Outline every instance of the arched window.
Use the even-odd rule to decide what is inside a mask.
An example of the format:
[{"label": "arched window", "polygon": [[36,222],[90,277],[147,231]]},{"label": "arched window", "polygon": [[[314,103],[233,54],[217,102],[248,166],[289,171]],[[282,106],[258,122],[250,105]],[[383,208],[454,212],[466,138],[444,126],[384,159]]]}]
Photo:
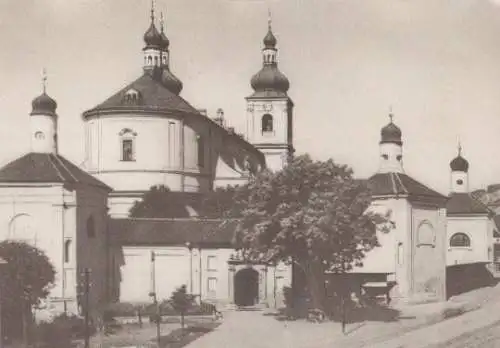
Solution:
[{"label": "arched window", "polygon": [[455,233],[450,239],[450,247],[470,247],[471,245],[471,241],[468,235],[464,233],[458,232],[460,233]]},{"label": "arched window", "polygon": [[160,65],[158,63],[158,57],[156,56],[154,57],[155,65],[156,66]]},{"label": "arched window", "polygon": [[148,65],[152,65],[152,56],[148,56]]},{"label": "arched window", "polygon": [[36,246],[37,240],[37,234],[35,229],[35,225],[33,219],[30,215],[26,214],[20,214],[11,219],[9,226],[9,237],[8,239]]},{"label": "arched window", "polygon": [[69,239],[65,241],[64,246],[64,261],[65,263],[69,263],[70,262],[71,246],[71,240]]},{"label": "arched window", "polygon": [[262,118],[262,131],[263,133],[268,132],[272,132],[273,130],[273,119],[272,115],[268,114],[264,114]]},{"label": "arched window", "polygon": [[94,238],[96,234],[95,229],[95,224],[94,220],[92,216],[90,216],[87,220],[86,228],[87,232],[87,237],[90,238]]},{"label": "arched window", "polygon": [[197,138],[197,161],[198,167],[203,168],[205,163],[205,147],[204,140],[202,136],[198,135]]},{"label": "arched window", "polygon": [[431,246],[435,245],[435,233],[433,227],[429,222],[425,221],[425,222],[421,223],[419,227],[418,226],[417,236],[418,246],[423,245],[431,245]]}]

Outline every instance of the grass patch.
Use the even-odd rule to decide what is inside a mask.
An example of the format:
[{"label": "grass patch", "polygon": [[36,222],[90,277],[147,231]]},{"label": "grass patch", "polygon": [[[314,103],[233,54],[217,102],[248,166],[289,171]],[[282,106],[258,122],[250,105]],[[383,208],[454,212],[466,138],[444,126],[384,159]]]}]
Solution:
[{"label": "grass patch", "polygon": [[189,326],[184,329],[179,328],[172,331],[167,335],[160,338],[160,347],[165,348],[180,348],[185,346],[207,333],[211,332],[221,324],[213,321],[213,323],[201,323],[194,326]]}]

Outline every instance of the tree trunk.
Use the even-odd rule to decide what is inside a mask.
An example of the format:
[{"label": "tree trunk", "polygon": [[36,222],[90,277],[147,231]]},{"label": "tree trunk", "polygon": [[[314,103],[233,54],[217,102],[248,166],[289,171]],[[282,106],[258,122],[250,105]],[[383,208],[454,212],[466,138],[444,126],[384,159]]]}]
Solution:
[{"label": "tree trunk", "polygon": [[318,309],[326,313],[326,298],[325,279],[324,270],[320,262],[310,261],[305,263],[304,268],[306,275],[306,279],[311,302],[309,308],[310,309]]},{"label": "tree trunk", "polygon": [[183,331],[184,329],[184,324],[185,326],[184,319],[184,314],[182,311],[181,316],[181,327]]}]

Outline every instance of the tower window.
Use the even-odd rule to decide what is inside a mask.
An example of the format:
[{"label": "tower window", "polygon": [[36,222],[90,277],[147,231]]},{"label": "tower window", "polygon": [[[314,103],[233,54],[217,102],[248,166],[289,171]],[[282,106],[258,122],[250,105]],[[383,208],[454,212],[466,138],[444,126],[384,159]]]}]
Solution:
[{"label": "tower window", "polygon": [[70,262],[71,244],[71,239],[70,241],[69,239],[65,241],[64,246],[64,261],[65,263],[69,263]]},{"label": "tower window", "polygon": [[389,158],[387,154],[382,154],[382,156],[381,156],[384,160],[388,160],[388,158]]},{"label": "tower window", "polygon": [[150,56],[148,56],[148,65],[152,65],[152,57]]},{"label": "tower window", "polygon": [[463,180],[461,179],[459,179],[455,182],[459,185],[462,185],[463,184]]},{"label": "tower window", "polygon": [[450,239],[450,247],[470,247],[471,245],[471,241],[469,237],[469,236],[464,233],[458,232],[460,233],[455,233]]},{"label": "tower window", "polygon": [[45,137],[44,133],[40,131],[37,131],[35,134],[35,139],[39,140],[43,140]]},{"label": "tower window", "polygon": [[399,160],[399,163],[402,159],[402,155],[398,155],[396,158],[398,162]]},{"label": "tower window", "polygon": [[262,129],[262,133],[272,132],[273,130],[273,119],[272,115],[268,114],[264,114],[262,118],[262,123],[261,127]]},{"label": "tower window", "polygon": [[204,140],[202,136],[197,136],[197,161],[198,167],[203,168],[205,163],[205,155]]},{"label": "tower window", "polygon": [[160,65],[158,63],[158,57],[155,56],[154,59],[155,63],[155,67],[156,66]]}]

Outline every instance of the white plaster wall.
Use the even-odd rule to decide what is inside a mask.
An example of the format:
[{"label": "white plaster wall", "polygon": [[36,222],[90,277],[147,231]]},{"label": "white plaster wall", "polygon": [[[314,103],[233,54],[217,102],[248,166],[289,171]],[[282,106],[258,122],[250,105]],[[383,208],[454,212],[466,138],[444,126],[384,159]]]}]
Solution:
[{"label": "white plaster wall", "polygon": [[[411,231],[413,258],[412,256],[411,278],[412,282],[411,287],[411,295],[416,299],[423,297],[429,297],[438,300],[446,300],[446,270],[447,244],[446,208],[437,208],[430,205],[426,206],[412,202],[412,231]],[[423,258],[418,257],[419,249],[419,228],[422,223],[428,223],[433,226],[434,238],[433,247],[426,247],[426,251]]]},{"label": "white plaster wall", "polygon": [[[31,132],[30,136],[31,142],[31,151],[39,153],[52,153],[56,152],[56,140],[55,138],[57,126],[57,118],[53,116],[43,115],[31,115],[30,118],[30,126]],[[42,138],[34,137],[39,131],[43,134]]]},{"label": "white plaster wall", "polygon": [[[490,220],[487,216],[469,216],[471,217],[448,216],[447,221],[447,265],[453,265],[483,262],[491,262],[491,256],[493,227]],[[469,236],[471,243],[471,247],[450,247],[450,239],[454,234],[459,232],[464,233]]]},{"label": "white plaster wall", "polygon": [[[228,262],[236,250],[227,248],[208,248],[200,250],[196,248],[191,250],[182,246],[123,246],[124,263],[121,269],[120,302],[150,302],[149,292],[153,289],[151,251],[155,253],[154,273],[155,281],[155,289],[159,300],[168,299],[176,288],[185,284],[189,292],[199,297],[203,300],[224,304],[231,303],[233,299],[233,281],[234,271],[229,266]],[[265,292],[265,301],[270,305],[283,305],[283,297],[282,290],[283,286],[289,286],[291,282],[291,271],[290,267],[280,264],[277,268],[260,265],[255,267],[262,269],[266,268],[268,272],[261,272],[265,277],[262,281],[263,287],[259,290]],[[215,288],[211,289],[208,283],[215,283]],[[277,283],[273,279],[278,279]]]},{"label": "white plaster wall", "polygon": [[64,189],[62,185],[24,186],[15,187],[15,185],[10,185],[10,187],[0,186],[0,240],[11,239],[11,222],[16,216],[27,214],[32,218],[31,226],[36,233],[36,242],[35,246],[43,251],[53,265],[56,272],[55,283],[49,295],[49,299],[57,302],[65,298],[64,287],[64,275],[63,243],[65,237],[72,238],[75,234],[75,219],[72,219],[72,208],[64,208],[64,205],[69,206],[74,205],[75,199],[74,192],[70,192]]}]

